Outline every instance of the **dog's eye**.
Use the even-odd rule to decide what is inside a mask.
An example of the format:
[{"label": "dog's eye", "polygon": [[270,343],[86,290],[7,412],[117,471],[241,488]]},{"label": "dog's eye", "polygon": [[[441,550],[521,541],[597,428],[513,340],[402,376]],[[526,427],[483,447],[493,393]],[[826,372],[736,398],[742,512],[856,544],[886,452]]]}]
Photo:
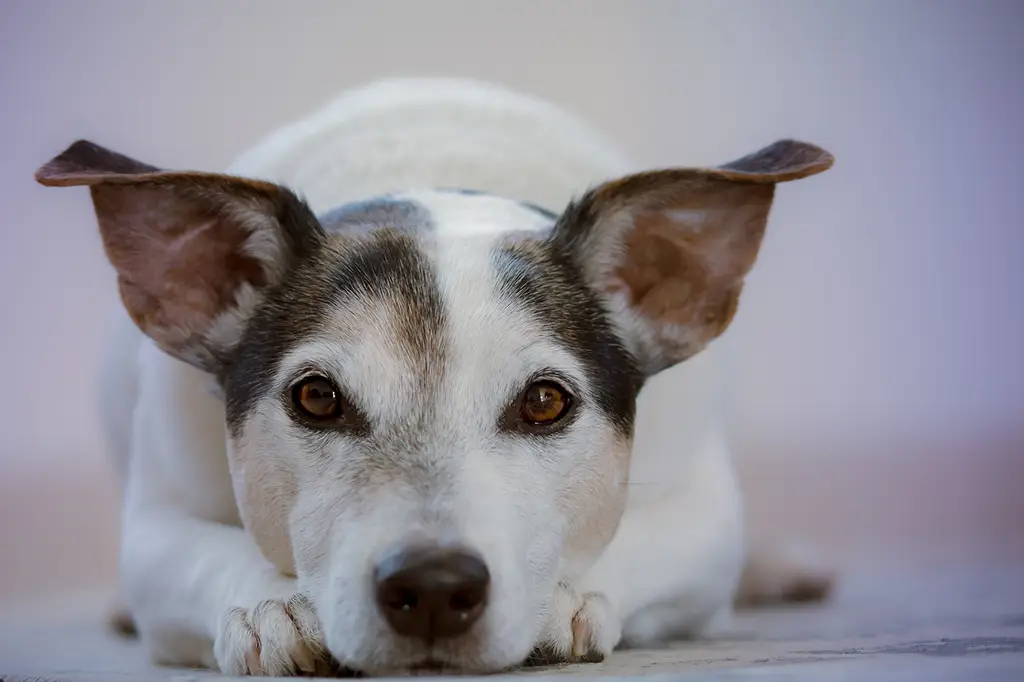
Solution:
[{"label": "dog's eye", "polygon": [[342,400],[339,390],[327,379],[320,376],[309,376],[300,381],[292,388],[292,400],[297,410],[304,416],[313,420],[318,420],[336,419],[342,415]]},{"label": "dog's eye", "polygon": [[523,421],[531,425],[542,426],[553,424],[563,418],[567,413],[571,405],[571,398],[567,391],[557,383],[547,380],[532,383],[523,394],[520,410],[520,416]]}]

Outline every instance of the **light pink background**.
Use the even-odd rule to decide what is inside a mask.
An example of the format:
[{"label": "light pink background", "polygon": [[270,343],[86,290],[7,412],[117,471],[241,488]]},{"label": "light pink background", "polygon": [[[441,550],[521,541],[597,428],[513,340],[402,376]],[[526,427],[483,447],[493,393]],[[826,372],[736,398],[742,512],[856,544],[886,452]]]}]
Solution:
[{"label": "light pink background", "polygon": [[852,560],[888,557],[911,547],[1010,550],[1024,546],[1024,374],[1020,336],[1024,328],[1024,165],[1024,5],[1018,2],[892,0],[742,2],[605,0],[263,1],[9,0],[0,4],[0,321],[0,366],[7,387],[0,396],[0,599],[107,581],[114,565],[117,501],[96,424],[91,383],[106,313],[116,302],[112,273],[103,258],[86,192],[41,189],[31,180],[35,167],[81,136],[158,165],[220,170],[260,136],[321,104],[344,88],[386,75],[461,75],[493,80],[545,96],[589,117],[647,166],[720,163],[787,135],[811,140],[835,152],[839,162],[825,176],[780,188],[765,246],[730,335],[736,347],[743,472],[750,483],[755,526],[795,528]]}]

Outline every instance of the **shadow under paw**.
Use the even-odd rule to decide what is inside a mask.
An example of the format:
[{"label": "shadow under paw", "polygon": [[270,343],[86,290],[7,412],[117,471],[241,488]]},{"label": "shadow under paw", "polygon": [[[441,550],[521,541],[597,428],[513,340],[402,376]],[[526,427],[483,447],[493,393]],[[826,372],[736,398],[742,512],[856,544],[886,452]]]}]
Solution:
[{"label": "shadow under paw", "polygon": [[579,656],[574,655],[570,652],[566,654],[560,653],[548,646],[541,646],[534,649],[528,658],[524,661],[523,666],[527,668],[562,665],[580,663],[602,663],[606,657],[600,651],[591,651]]}]

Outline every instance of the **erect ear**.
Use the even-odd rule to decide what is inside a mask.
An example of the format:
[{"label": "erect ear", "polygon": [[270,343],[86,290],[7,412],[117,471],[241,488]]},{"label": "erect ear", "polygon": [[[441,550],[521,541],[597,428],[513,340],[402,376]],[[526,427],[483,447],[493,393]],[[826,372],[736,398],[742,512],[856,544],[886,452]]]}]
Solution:
[{"label": "erect ear", "polygon": [[603,184],[570,205],[562,215],[551,237],[577,262],[587,282],[607,304],[624,339],[649,375],[691,357],[726,330],[735,313],[745,277],[754,264],[764,234],[776,183],[804,178],[826,170],[833,164],[833,156],[815,145],[786,139],[718,168],[685,168],[640,173]]},{"label": "erect ear", "polygon": [[221,371],[264,289],[277,283],[291,262],[315,245],[322,231],[308,207],[286,188],[270,183],[211,173],[164,171],[86,141],[79,141],[36,171],[36,181],[47,186],[89,186],[105,251],[117,274],[121,298],[134,323],[166,353],[216,375]]}]

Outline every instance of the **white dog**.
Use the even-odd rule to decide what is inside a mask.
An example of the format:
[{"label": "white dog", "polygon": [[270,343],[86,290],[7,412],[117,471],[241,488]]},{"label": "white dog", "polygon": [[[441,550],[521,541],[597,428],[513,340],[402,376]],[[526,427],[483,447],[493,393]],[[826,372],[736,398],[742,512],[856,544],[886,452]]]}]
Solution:
[{"label": "white dog", "polygon": [[[107,256],[115,269],[125,311],[103,372],[102,401],[107,430],[125,477],[121,569],[124,598],[153,659],[170,664],[215,666],[225,673],[278,675],[328,671],[332,664],[371,675],[504,670],[534,658],[552,661],[599,661],[616,647],[707,633],[727,620],[739,592],[749,600],[825,591],[828,577],[787,565],[747,563],[741,501],[726,438],[716,349],[702,350],[728,327],[762,239],[776,184],[824,171],[834,159],[815,145],[784,140],[722,167],[637,171],[598,134],[564,111],[528,96],[474,81],[416,79],[379,82],[345,94],[317,114],[277,132],[221,174],[161,170],[82,140],[36,172],[45,186],[89,186]],[[667,454],[641,448],[631,460],[637,397],[649,377],[685,361],[673,376],[685,389],[672,411],[677,442]]]}]

